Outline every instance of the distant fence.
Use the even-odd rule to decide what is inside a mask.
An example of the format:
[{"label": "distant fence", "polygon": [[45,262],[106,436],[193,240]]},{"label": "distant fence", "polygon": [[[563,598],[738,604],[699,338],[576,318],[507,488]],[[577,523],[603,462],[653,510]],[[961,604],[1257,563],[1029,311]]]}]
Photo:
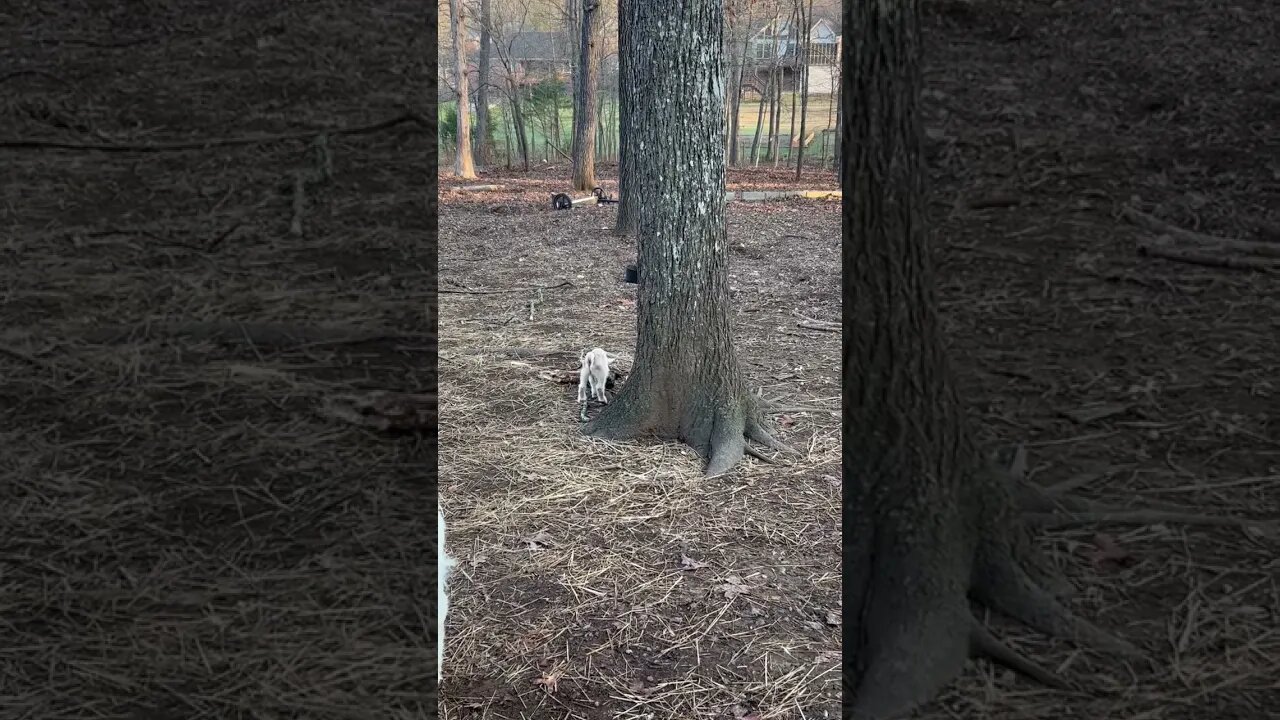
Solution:
[{"label": "distant fence", "polygon": [[[793,165],[800,149],[793,142],[793,134],[778,134],[771,145],[769,135],[762,134],[758,140],[751,134],[739,135],[736,155],[738,166],[771,165]],[[804,163],[806,167],[834,166],[836,130],[824,129],[805,134],[811,136],[804,150]],[[571,147],[566,137],[562,145],[536,131],[530,131],[527,138],[531,163],[546,164],[568,160]],[[492,162],[505,167],[518,167],[521,163],[521,155],[510,136],[496,137]],[[606,164],[616,163],[618,159],[617,135],[611,134],[597,134],[596,161]],[[441,166],[451,164],[456,145],[451,139],[442,139],[439,146]]]}]

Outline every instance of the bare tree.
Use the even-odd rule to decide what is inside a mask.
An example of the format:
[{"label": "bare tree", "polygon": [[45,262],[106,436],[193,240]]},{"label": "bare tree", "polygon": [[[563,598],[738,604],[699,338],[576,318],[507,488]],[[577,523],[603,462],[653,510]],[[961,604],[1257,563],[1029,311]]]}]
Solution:
[{"label": "bare tree", "polygon": [[632,148],[633,94],[634,79],[630,57],[631,31],[629,5],[638,0],[618,0],[618,122],[619,132],[618,175],[619,201],[614,233],[625,237],[635,234],[638,202],[636,193],[632,186],[634,156]]},{"label": "bare tree", "polygon": [[[512,46],[518,34],[528,23],[529,6],[524,3],[503,3],[500,7],[505,13],[490,13],[489,28],[492,45],[503,71],[503,88],[515,137],[517,149],[520,153],[523,169],[529,171],[531,155],[527,124],[522,102],[523,96],[522,77],[517,61],[513,58]],[[513,10],[518,10],[518,14],[510,14]]]},{"label": "bare tree", "polygon": [[480,40],[476,97],[476,107],[477,161],[482,167],[487,165],[492,161],[493,147],[492,130],[490,126],[489,98],[492,52],[492,25],[491,0],[480,0]]},{"label": "bare tree", "polygon": [[[646,199],[636,205],[639,250],[638,333],[633,371],[619,394],[585,430],[592,435],[618,439],[650,434],[682,439],[707,458],[707,475],[723,474],[743,458],[747,438],[782,448],[766,429],[744,380],[732,337],[728,274],[728,248],[725,218],[723,0],[689,0],[675,5],[632,1],[624,4],[624,54],[631,73],[647,80],[632,85],[631,174],[627,191]],[[678,157],[679,172],[667,170]]]},{"label": "bare tree", "polygon": [[455,88],[457,95],[457,146],[454,172],[456,176],[466,179],[474,179],[476,175],[472,153],[469,110],[468,81],[466,54],[466,37],[464,7],[462,0],[450,0],[450,16],[455,58]]},{"label": "bare tree", "polygon": [[588,191],[596,186],[595,163],[599,58],[596,48],[599,21],[598,16],[599,0],[582,0],[580,25],[581,29],[578,59],[578,71],[575,77],[572,159],[573,163],[573,185],[576,190]]},{"label": "bare tree", "polygon": [[855,35],[842,45],[848,82],[841,94],[847,136],[843,161],[845,302],[843,455],[845,467],[844,546],[847,635],[844,658],[846,685],[853,693],[854,718],[892,718],[930,699],[959,672],[967,656],[980,653],[1049,684],[1064,688],[1065,682],[1003,646],[976,621],[969,606],[971,598],[1045,632],[1134,656],[1138,650],[1075,616],[1054,593],[1065,584],[1047,566],[1022,529],[1010,476],[994,471],[978,449],[956,389],[941,334],[926,235],[920,94],[922,84],[919,0],[891,2],[849,2],[844,5],[844,25]]},{"label": "bare tree", "polygon": [[807,115],[809,92],[810,45],[811,41],[810,33],[813,20],[813,0],[809,0],[806,14],[803,0],[797,0],[801,17],[801,24],[803,31],[800,59],[801,66],[800,75],[801,91],[799,141],[797,149],[796,172],[796,179],[800,179],[802,174],[806,132],[807,128]]}]

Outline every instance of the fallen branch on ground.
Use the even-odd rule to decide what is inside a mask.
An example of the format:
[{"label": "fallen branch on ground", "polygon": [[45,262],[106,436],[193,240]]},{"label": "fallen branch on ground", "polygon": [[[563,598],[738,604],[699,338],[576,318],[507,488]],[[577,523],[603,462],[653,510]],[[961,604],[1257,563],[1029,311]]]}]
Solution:
[{"label": "fallen branch on ground", "polygon": [[1139,255],[1157,257],[1178,262],[1216,268],[1270,272],[1280,271],[1280,259],[1270,259],[1263,257],[1242,257],[1222,254],[1222,250],[1206,246],[1202,249],[1195,250],[1173,247],[1166,235],[1155,240],[1139,243],[1138,248]]},{"label": "fallen branch on ground", "polygon": [[0,148],[23,149],[52,149],[112,152],[161,152],[204,149],[217,147],[240,146],[285,141],[310,139],[324,135],[355,135],[376,132],[410,122],[426,125],[422,117],[413,113],[407,113],[390,119],[367,125],[339,128],[323,129],[276,134],[265,134],[226,138],[212,138],[203,140],[160,143],[113,144],[103,143],[84,143],[38,140],[0,140]]},{"label": "fallen branch on ground", "polygon": [[1206,250],[1211,248],[1223,252],[1230,251],[1273,258],[1280,258],[1280,244],[1220,237],[1187,230],[1127,206],[1122,211],[1122,215],[1133,224],[1170,239],[1198,245],[1197,249]]},{"label": "fallen branch on ground", "polygon": [[842,331],[842,328],[836,325],[822,324],[816,324],[804,321],[796,322],[796,327],[818,331],[838,333]]},{"label": "fallen branch on ground", "polygon": [[563,287],[575,287],[573,283],[566,279],[555,285],[536,286],[516,289],[497,290],[481,289],[476,290],[470,289],[438,289],[438,293],[445,294],[467,294],[482,295],[516,293],[543,290],[557,289]]},{"label": "fallen branch on ground", "polygon": [[420,339],[433,337],[428,335],[387,330],[374,330],[343,327],[326,327],[263,323],[245,323],[230,321],[195,321],[191,322],[148,323],[125,326],[106,326],[89,329],[80,336],[85,341],[94,344],[114,344],[119,342],[160,336],[183,337],[218,343],[244,343],[264,347],[284,347],[302,345],[349,344],[385,340]]}]

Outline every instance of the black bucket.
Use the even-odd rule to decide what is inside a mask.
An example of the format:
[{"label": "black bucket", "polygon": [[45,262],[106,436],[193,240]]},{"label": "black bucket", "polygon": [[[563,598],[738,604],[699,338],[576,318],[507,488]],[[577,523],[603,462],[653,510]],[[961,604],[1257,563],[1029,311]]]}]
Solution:
[{"label": "black bucket", "polygon": [[625,282],[631,284],[638,284],[639,273],[638,266],[634,264],[626,266],[625,272]]}]

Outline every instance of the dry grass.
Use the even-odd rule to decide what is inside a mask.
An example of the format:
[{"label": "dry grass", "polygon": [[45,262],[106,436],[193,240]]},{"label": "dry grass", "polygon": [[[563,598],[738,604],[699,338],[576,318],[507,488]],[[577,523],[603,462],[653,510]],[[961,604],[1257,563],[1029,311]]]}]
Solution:
[{"label": "dry grass", "polygon": [[[557,214],[542,207],[553,181],[509,178],[501,201],[516,211],[500,216],[468,201],[476,194],[444,192],[442,209],[441,428],[442,505],[450,519],[451,552],[463,562],[453,588],[443,701],[443,717],[700,718],[741,717],[754,710],[762,718],[836,717],[839,691],[839,421],[835,413],[792,413],[782,434],[807,453],[796,465],[775,467],[747,461],[738,472],[710,480],[701,477],[701,461],[682,445],[652,441],[613,443],[584,438],[578,432],[576,386],[556,384],[549,372],[574,369],[580,351],[597,344],[621,356],[625,370],[634,342],[634,287],[620,282],[628,246],[600,229],[612,223],[612,211],[590,207]],[[800,331],[790,309],[830,318],[839,312],[836,203],[790,203],[765,207],[731,206],[731,237],[748,245],[733,258],[739,342],[750,380],[788,403],[838,408],[838,334]],[[573,287],[499,294],[467,294],[468,290],[512,289],[555,284],[566,275]],[[807,224],[808,242],[785,237]],[[778,274],[807,280],[780,287]]]}]

